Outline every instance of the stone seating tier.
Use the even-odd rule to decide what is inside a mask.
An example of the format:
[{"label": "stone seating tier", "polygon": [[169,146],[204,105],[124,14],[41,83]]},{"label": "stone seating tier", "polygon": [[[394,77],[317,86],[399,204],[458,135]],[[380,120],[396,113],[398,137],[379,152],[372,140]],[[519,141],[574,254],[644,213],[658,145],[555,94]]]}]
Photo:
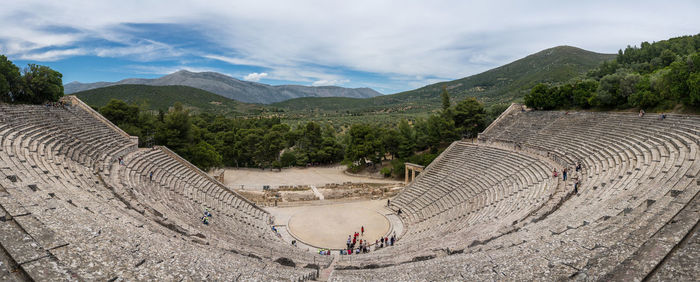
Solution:
[{"label": "stone seating tier", "polygon": [[[237,197],[227,197],[214,185],[196,177],[187,167],[164,159],[162,165],[169,169],[158,185],[120,186],[110,182],[113,169],[127,169],[116,164],[117,157],[139,153],[128,138],[111,130],[100,121],[76,108],[0,104],[0,219],[0,262],[0,280],[115,280],[172,280],[176,279],[247,280],[304,280],[316,277],[316,270],[303,267],[315,261],[323,266],[324,258],[314,258],[308,253],[295,251],[273,235],[267,225],[267,214]],[[186,197],[156,198],[180,186],[194,192],[203,205],[222,210],[213,221],[220,226],[205,226],[197,221],[202,206],[188,201]],[[124,196],[123,191],[149,201],[162,204],[158,208],[167,213],[167,219],[153,217],[148,211],[139,212]],[[116,174],[121,183],[139,185],[133,170],[129,174]],[[192,179],[182,179],[186,175]]]},{"label": "stone seating tier", "polygon": [[[406,210],[407,233],[395,247],[383,249],[369,255],[345,259],[338,264],[330,280],[550,280],[567,279],[604,280],[658,278],[676,280],[696,280],[697,263],[687,259],[698,255],[696,245],[684,243],[683,237],[694,243],[699,216],[700,194],[698,152],[700,125],[700,117],[670,114],[663,121],[650,114],[640,119],[636,114],[572,112],[534,112],[512,112],[505,116],[486,133],[481,135],[477,147],[491,148],[482,152],[466,152],[454,144],[394,200],[396,206]],[[582,184],[577,195],[573,194],[573,181],[564,181],[559,177],[559,184],[545,204],[531,213],[517,211],[538,203],[511,196],[511,191],[494,187],[493,173],[483,166],[493,166],[494,162],[518,172],[507,175],[518,185],[526,184],[542,175],[550,176],[552,168],[568,167],[571,173],[576,162],[582,162],[582,171],[568,177],[578,177]],[[452,212],[437,215],[421,212],[435,205],[438,212],[447,206],[439,197],[420,197],[429,193],[435,194],[447,189],[462,190],[456,175],[474,179],[488,189],[478,195],[496,200],[492,204],[479,198],[457,207],[447,205]],[[522,167],[500,155],[486,152],[495,148],[508,151],[506,155],[526,155],[542,162],[543,166]],[[496,217],[505,210],[497,208],[499,203],[507,203],[505,211],[515,211],[511,218]],[[455,228],[445,219],[459,218]],[[498,160],[477,160],[487,155]],[[457,201],[459,197],[449,197],[447,203]],[[471,218],[484,218],[487,222],[481,223]]]}]

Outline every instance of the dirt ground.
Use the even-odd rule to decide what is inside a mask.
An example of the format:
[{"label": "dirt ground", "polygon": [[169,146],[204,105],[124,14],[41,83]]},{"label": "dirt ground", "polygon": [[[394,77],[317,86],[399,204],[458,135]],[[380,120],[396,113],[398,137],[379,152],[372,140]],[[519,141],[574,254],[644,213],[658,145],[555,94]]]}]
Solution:
[{"label": "dirt ground", "polygon": [[341,184],[349,182],[354,183],[403,183],[393,179],[380,179],[365,177],[352,176],[344,174],[345,166],[326,166],[324,167],[294,168],[281,169],[283,171],[242,168],[240,169],[226,168],[224,174],[224,184],[237,190],[262,190],[264,184],[271,187],[301,185],[313,185],[319,187],[329,184]]},{"label": "dirt ground", "polygon": [[386,200],[376,200],[337,204],[275,208],[267,208],[275,217],[276,224],[286,224],[292,236],[305,243],[317,247],[335,249],[344,248],[348,236],[356,232],[360,232],[362,226],[365,226],[365,234],[358,238],[373,242],[381,236],[385,236],[390,229],[390,221],[382,214],[387,212],[384,208]]}]

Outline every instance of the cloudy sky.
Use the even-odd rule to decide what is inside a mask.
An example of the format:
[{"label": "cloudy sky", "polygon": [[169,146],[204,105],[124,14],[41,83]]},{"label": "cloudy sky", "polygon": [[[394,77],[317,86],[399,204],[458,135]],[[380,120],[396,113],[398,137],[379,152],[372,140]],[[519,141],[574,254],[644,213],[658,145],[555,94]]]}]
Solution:
[{"label": "cloudy sky", "polygon": [[193,71],[216,71],[241,79],[271,84],[336,85],[347,87],[371,87],[383,93],[393,93],[418,87],[434,82],[459,78],[485,71],[547,48],[562,45],[570,45],[598,52],[613,53],[624,46],[700,33],[700,1],[420,1],[365,1],[361,0],[345,1],[264,1],[148,1],[144,0],[98,1],[57,1],[5,0],[0,11],[0,52],[21,67],[31,62],[48,65],[64,74],[64,82],[114,81],[130,77],[154,78],[182,69]]}]

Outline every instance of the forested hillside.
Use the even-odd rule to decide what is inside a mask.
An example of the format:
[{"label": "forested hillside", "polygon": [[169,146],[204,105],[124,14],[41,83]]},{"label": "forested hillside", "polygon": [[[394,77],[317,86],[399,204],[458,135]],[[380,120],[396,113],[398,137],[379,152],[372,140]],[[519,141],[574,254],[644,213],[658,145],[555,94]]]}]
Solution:
[{"label": "forested hillside", "polygon": [[488,106],[500,103],[509,103],[522,98],[536,83],[554,83],[565,82],[575,77],[583,75],[604,61],[614,59],[615,54],[601,54],[569,46],[559,46],[542,51],[497,68],[475,75],[451,81],[433,84],[409,91],[365,99],[331,98],[307,98],[293,99],[273,104],[273,106],[293,111],[314,110],[334,111],[338,110],[355,111],[374,111],[394,108],[401,109],[427,111],[440,108],[440,92],[445,86],[452,97],[457,100],[467,97],[476,97]]},{"label": "forested hillside", "polygon": [[178,101],[186,108],[196,113],[205,112],[229,115],[239,114],[258,113],[263,109],[262,106],[244,103],[237,101],[196,88],[185,86],[155,86],[130,84],[128,85],[117,85],[78,92],[74,94],[86,103],[94,107],[103,107],[112,99],[123,100],[125,103],[143,105],[148,109],[157,111],[162,110],[166,111]]},{"label": "forested hillside", "polygon": [[602,109],[626,109],[635,108],[659,111],[678,110],[697,112],[700,107],[700,55],[697,51],[700,47],[700,34],[692,36],[684,36],[652,43],[642,42],[640,46],[628,47],[619,51],[615,60],[602,63],[583,78],[564,84],[537,84],[525,98],[525,102],[528,106],[541,109],[593,108]]}]

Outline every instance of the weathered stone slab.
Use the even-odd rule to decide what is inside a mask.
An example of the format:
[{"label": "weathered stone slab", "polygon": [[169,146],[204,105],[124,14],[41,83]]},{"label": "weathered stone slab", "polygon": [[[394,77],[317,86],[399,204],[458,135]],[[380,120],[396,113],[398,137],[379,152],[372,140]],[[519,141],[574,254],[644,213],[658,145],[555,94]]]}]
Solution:
[{"label": "weathered stone slab", "polygon": [[4,197],[0,197],[0,206],[6,210],[12,217],[16,216],[29,214],[29,212],[20,204],[16,201],[10,196],[9,195]]},{"label": "weathered stone slab", "polygon": [[23,229],[46,249],[51,249],[68,244],[56,235],[53,231],[33,216],[29,215],[30,216],[23,216],[14,218],[17,222]]},{"label": "weathered stone slab", "polygon": [[19,264],[35,260],[48,255],[39,244],[26,233],[22,231],[18,225],[13,221],[6,221],[4,222],[0,222],[0,243],[15,261]]},{"label": "weathered stone slab", "polygon": [[80,280],[78,276],[71,273],[55,259],[50,257],[45,257],[38,260],[27,263],[21,266],[24,271],[35,281],[75,281]]}]

